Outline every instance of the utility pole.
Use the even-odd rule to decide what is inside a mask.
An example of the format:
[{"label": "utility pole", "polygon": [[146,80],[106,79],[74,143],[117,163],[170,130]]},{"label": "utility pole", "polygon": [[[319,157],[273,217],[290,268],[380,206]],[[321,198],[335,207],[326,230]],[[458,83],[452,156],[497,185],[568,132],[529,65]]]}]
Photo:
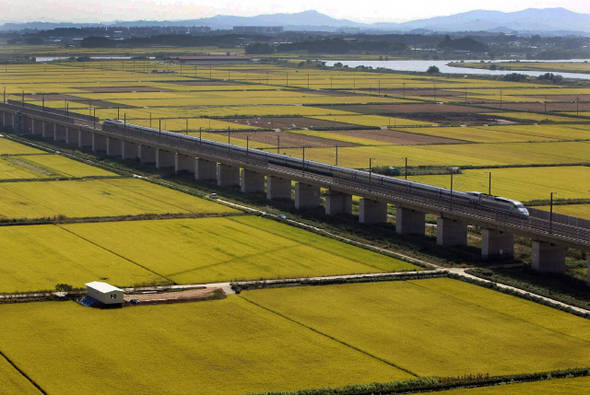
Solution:
[{"label": "utility pole", "polygon": [[405,177],[405,180],[407,180],[408,174],[408,158],[406,157],[401,158],[405,161],[405,169],[404,173]]},{"label": "utility pole", "polygon": [[553,213],[553,211],[554,193],[556,197],[557,196],[557,192],[551,192],[550,197],[550,218],[549,229],[549,233],[552,234]]},{"label": "utility pole", "polygon": [[486,172],[485,174],[488,179],[488,195],[490,195],[491,197],[492,183],[492,173],[490,172]]}]

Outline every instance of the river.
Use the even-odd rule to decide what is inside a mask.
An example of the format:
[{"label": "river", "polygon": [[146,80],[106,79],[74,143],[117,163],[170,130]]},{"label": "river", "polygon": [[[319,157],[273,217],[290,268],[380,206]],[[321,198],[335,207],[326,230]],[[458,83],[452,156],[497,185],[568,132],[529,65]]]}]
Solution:
[{"label": "river", "polygon": [[[364,66],[376,68],[385,68],[400,71],[425,72],[429,67],[433,65],[438,67],[441,73],[448,73],[468,75],[505,75],[517,72],[517,73],[535,77],[548,73],[545,71],[532,71],[494,70],[454,67],[448,66],[449,63],[458,61],[443,60],[445,61],[436,60],[394,60],[374,61],[362,60],[358,61],[354,60],[335,60],[325,61],[327,66],[332,66],[336,63],[339,62],[352,68],[359,66]],[[576,78],[590,80],[590,74],[559,72],[553,73],[561,75],[565,78]],[[589,59],[578,59],[574,60],[566,60],[538,61],[539,62],[548,62],[552,63],[561,62],[586,62],[590,61]],[[501,64],[505,63],[509,66],[509,61],[495,61],[492,63]],[[464,61],[477,63],[481,60],[468,60]]]}]

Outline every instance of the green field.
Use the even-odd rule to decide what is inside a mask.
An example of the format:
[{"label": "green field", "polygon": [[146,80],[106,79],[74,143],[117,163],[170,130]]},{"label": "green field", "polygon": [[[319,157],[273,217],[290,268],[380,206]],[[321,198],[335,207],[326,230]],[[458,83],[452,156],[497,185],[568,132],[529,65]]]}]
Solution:
[{"label": "green field", "polygon": [[496,126],[485,126],[430,128],[423,128],[412,130],[405,129],[402,131],[474,142],[487,143],[536,142],[545,141],[576,140],[590,140],[590,127],[581,125],[498,125]]},{"label": "green field", "polygon": [[[590,144],[583,142],[549,142],[551,143],[461,144],[443,144],[435,145],[352,147],[340,147],[339,152],[339,165],[354,168],[368,168],[370,158],[374,158],[376,166],[391,166],[398,167],[402,165],[402,158],[407,156],[409,166],[492,166],[505,165],[558,164],[588,163],[590,159]],[[334,148],[306,148],[306,159],[318,161],[330,164],[334,163]],[[298,157],[302,156],[301,148],[283,150],[286,154]]]},{"label": "green field", "polygon": [[[590,167],[584,166],[566,166],[564,167],[531,167],[487,169],[468,169],[459,174],[453,176],[453,185],[455,189],[465,191],[477,191],[487,193],[489,188],[489,177],[486,173],[491,173],[492,181],[492,194],[524,201],[533,200],[549,200],[552,191],[555,199],[588,199],[590,180]],[[430,176],[409,176],[409,180],[450,188],[450,175],[432,175]]]},{"label": "green field", "polygon": [[39,395],[42,393],[32,384],[5,359],[0,355],[0,395]]},{"label": "green field", "polygon": [[42,154],[46,152],[31,147],[8,140],[4,138],[0,138],[0,155],[6,155],[29,154]]},{"label": "green field", "polygon": [[243,292],[240,296],[291,320],[365,352],[419,376],[453,376],[478,373],[494,375],[513,374],[590,366],[590,323],[584,319],[527,301],[458,281],[447,279],[411,281],[317,287],[306,287]]},{"label": "green field", "polygon": [[145,221],[113,223],[71,224],[61,226],[66,230],[107,250],[178,283],[200,283],[246,279],[303,277],[352,273],[388,272],[420,269],[414,265],[269,220],[249,216],[238,217]]},{"label": "green field", "polygon": [[[590,204],[569,204],[565,205],[553,205],[553,212],[559,214],[582,218],[590,220]],[[550,211],[550,206],[536,206],[535,208],[546,211]],[[590,191],[587,193],[590,194]]]},{"label": "green field", "polygon": [[166,188],[143,180],[133,179],[114,178],[109,179],[54,181],[14,182],[0,183],[0,219],[54,217],[61,215],[68,217],[107,217],[129,215],[181,213],[229,213],[237,211],[226,206]]},{"label": "green field", "polygon": [[57,283],[66,283],[80,288],[87,282],[101,279],[120,286],[154,283],[167,284],[169,281],[103,248],[68,231],[53,225],[27,226],[0,226],[0,239],[3,245],[11,247],[0,249],[0,292],[18,292],[55,289]]},{"label": "green field", "polygon": [[48,393],[155,394],[239,394],[263,391],[282,390],[408,379],[412,376],[390,365],[258,307],[238,297],[231,296],[221,301],[102,310],[81,307],[73,302],[0,305],[3,326],[0,349]]},{"label": "green field", "polygon": [[4,156],[0,158],[0,179],[28,179],[51,178],[70,178],[93,177],[114,177],[119,176],[115,173],[111,172],[58,155],[42,154],[44,155],[16,155]]},{"label": "green field", "polygon": [[39,171],[32,166],[33,168],[23,166],[21,158],[23,157],[15,156],[5,156],[0,158],[0,180],[32,179],[42,177]]},{"label": "green field", "polygon": [[117,174],[100,168],[58,155],[29,155],[19,157],[23,162],[31,164],[36,167],[53,173],[59,177],[77,178],[86,177],[112,177],[117,176]]}]

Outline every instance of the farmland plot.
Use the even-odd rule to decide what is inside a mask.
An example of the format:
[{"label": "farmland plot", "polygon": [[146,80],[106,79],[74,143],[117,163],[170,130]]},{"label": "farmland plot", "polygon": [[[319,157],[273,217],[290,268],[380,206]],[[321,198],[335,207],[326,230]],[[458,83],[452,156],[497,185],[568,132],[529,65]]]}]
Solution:
[{"label": "farmland plot", "polygon": [[162,187],[142,180],[141,179],[119,179],[18,182],[0,183],[0,218],[30,218],[51,217],[62,215],[69,217],[102,217],[147,214],[190,213],[228,213],[237,211],[223,205]]},{"label": "farmland plot", "polygon": [[3,319],[3,335],[0,339],[0,350],[13,360],[48,393],[86,393],[99,392],[103,394],[137,393],[146,394],[196,394],[226,395],[270,391],[284,391],[297,389],[413,378],[408,373],[271,313],[235,296],[213,302],[190,303],[105,310],[85,308],[72,302],[56,303],[35,303],[0,306],[0,314]]},{"label": "farmland plot", "polygon": [[0,250],[0,292],[52,290],[59,283],[65,283],[81,288],[87,282],[100,279],[118,286],[130,286],[136,284],[169,284],[168,280],[130,262],[98,246],[54,225],[37,225],[35,226],[8,226],[0,227],[0,239],[3,245],[11,246]]},{"label": "farmland plot", "polygon": [[399,282],[275,289],[242,292],[240,296],[303,325],[384,360],[419,376],[452,376],[480,373],[494,375],[513,374],[590,366],[590,323],[584,319],[540,305],[473,285],[450,279],[431,279]]},{"label": "farmland plot", "polygon": [[30,154],[42,154],[46,152],[28,146],[23,144],[20,144],[4,138],[0,138],[0,155],[7,155]]},{"label": "farmland plot", "polygon": [[[471,191],[488,192],[489,181],[485,173],[492,172],[492,194],[519,200],[549,199],[551,192],[555,192],[558,199],[581,199],[588,198],[588,185],[590,185],[590,167],[582,166],[568,166],[566,167],[536,167],[489,169],[472,169],[464,170],[454,177],[454,188],[465,191]],[[432,175],[430,176],[410,176],[409,180],[445,187],[450,187],[449,175]]]},{"label": "farmland plot", "polygon": [[72,224],[62,226],[67,230],[100,246],[178,283],[201,283],[245,279],[305,277],[349,273],[362,273],[416,270],[416,266],[382,255],[271,221],[249,216],[248,217],[184,219],[114,223]]},{"label": "farmland plot", "polygon": [[0,357],[0,376],[1,380],[0,394],[5,395],[15,394],[24,395],[39,395],[42,393],[22,375],[1,356]]}]

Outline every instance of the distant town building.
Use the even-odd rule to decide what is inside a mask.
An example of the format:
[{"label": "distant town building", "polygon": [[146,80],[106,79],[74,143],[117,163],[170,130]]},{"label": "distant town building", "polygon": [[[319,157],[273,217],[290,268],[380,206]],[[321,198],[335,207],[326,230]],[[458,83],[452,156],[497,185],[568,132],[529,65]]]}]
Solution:
[{"label": "distant town building", "polygon": [[249,57],[239,56],[172,56],[167,58],[168,61],[175,64],[194,65],[207,65],[230,64],[239,64],[250,63],[253,59]]},{"label": "distant town building", "polygon": [[233,26],[233,32],[242,34],[246,33],[259,34],[271,34],[282,33],[285,29],[281,26]]}]

